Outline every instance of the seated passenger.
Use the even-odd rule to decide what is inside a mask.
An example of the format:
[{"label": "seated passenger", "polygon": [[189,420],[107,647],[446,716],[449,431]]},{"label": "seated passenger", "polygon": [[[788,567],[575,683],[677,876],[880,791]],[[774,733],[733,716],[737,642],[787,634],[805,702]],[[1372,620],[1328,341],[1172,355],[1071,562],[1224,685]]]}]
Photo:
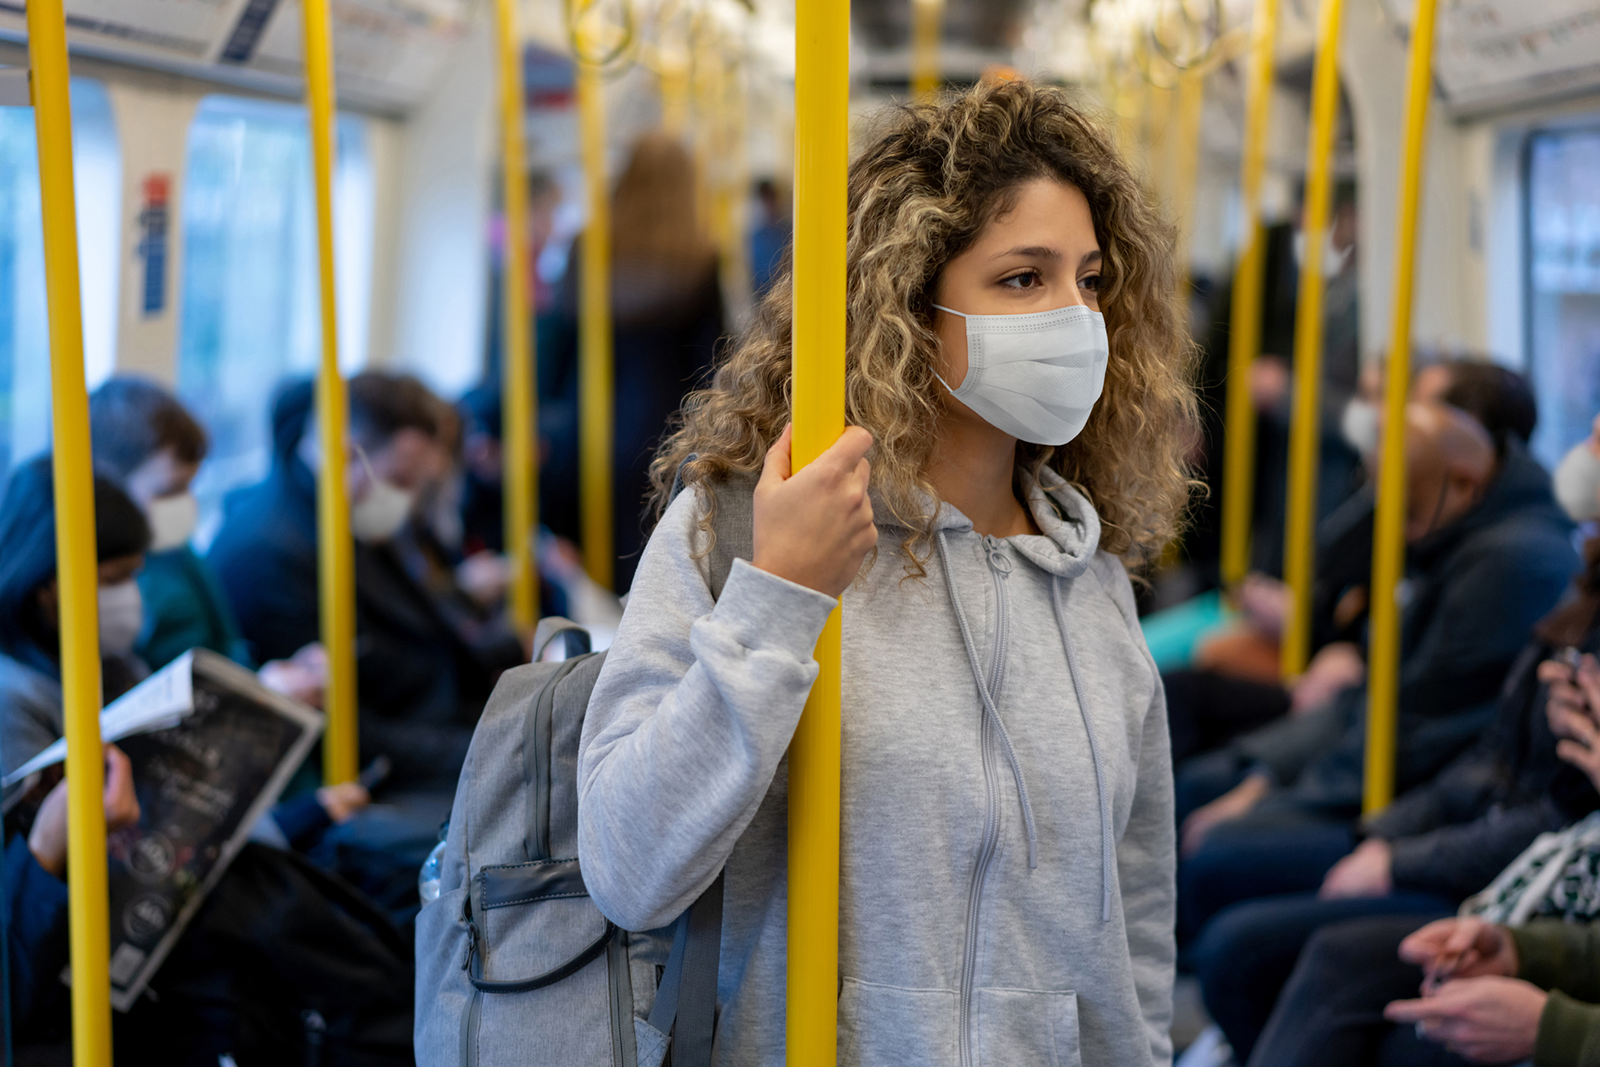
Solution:
[{"label": "seated passenger", "polygon": [[[1287,585],[1259,573],[1249,574],[1239,592],[1240,620],[1200,638],[1192,668],[1165,674],[1175,762],[1217,747],[1289,713],[1316,708],[1350,685],[1359,685],[1365,677],[1364,633],[1372,552],[1373,495],[1370,484],[1354,494],[1323,520],[1318,528],[1311,616],[1311,659],[1304,674],[1287,686],[1280,679],[1279,640],[1290,605]],[[1411,385],[1414,401],[1439,401],[1471,414],[1490,434],[1500,464],[1511,450],[1524,450],[1537,422],[1537,405],[1525,378],[1494,363],[1447,359],[1424,367]],[[1378,442],[1352,433],[1353,441],[1369,464]],[[1362,422],[1376,434],[1377,423]]]},{"label": "seated passenger", "polygon": [[[1249,1062],[1254,1067],[1333,1067],[1349,1063],[1375,1063],[1387,1067],[1521,1062],[1530,1058],[1540,1067],[1581,1067],[1595,1062],[1600,1043],[1600,944],[1594,924],[1600,913],[1594,873],[1600,861],[1591,816],[1565,833],[1535,844],[1466,905],[1466,916],[1427,923],[1424,917],[1383,916],[1326,926],[1311,938]],[[1584,656],[1576,671],[1567,661],[1547,661],[1538,672],[1550,687],[1549,720],[1560,737],[1559,755],[1600,787],[1600,669],[1592,656]],[[1560,864],[1558,881],[1537,877],[1536,856]]]},{"label": "seated passenger", "polygon": [[[452,790],[476,721],[497,674],[496,666],[482,662],[450,626],[426,591],[409,575],[390,542],[409,518],[415,495],[434,468],[437,426],[433,398],[415,379],[367,371],[349,380],[348,463],[344,471],[354,538],[357,662],[362,760],[388,756],[397,784]],[[309,382],[286,387],[273,407],[273,463],[266,480],[229,498],[224,524],[208,556],[257,656],[284,657],[319,637],[316,468],[321,463]]]},{"label": "seated passenger", "polygon": [[[861,1064],[1166,1064],[1170,1058],[1174,825],[1163,693],[1137,623],[1125,562],[1150,559],[1170,537],[1188,494],[1184,457],[1195,416],[1166,229],[1107,135],[1057,88],[1008,80],[888,113],[850,167],[847,390],[854,426],[800,470],[790,460],[791,285],[782,277],[768,290],[753,328],[687,410],[652,466],[662,516],[642,557],[620,629],[593,690],[579,752],[578,848],[586,886],[602,913],[626,930],[668,924],[726,871],[715,1060],[750,1067],[783,1063],[786,753],[818,669],[811,653],[832,610],[844,599],[839,1043]],[[743,548],[715,602],[706,536],[713,491],[720,509],[753,492],[753,553]],[[668,504],[678,474],[690,487]]]},{"label": "seated passenger", "polygon": [[[410,1063],[409,953],[395,930],[351,889],[337,884],[300,858],[252,843],[234,859],[155,976],[149,997],[112,1019],[120,1061],[211,1067],[227,1054],[243,1067],[305,1061],[308,1036],[301,1014],[314,1009],[328,1021],[321,1063],[369,1066]],[[0,505],[0,774],[8,773],[63,736],[54,502],[50,458],[42,456],[15,471]],[[70,1024],[67,988],[59,979],[67,954],[67,905],[62,865],[64,790],[58,784],[27,824],[28,804],[15,807],[5,819],[4,911],[11,1038],[42,1056],[63,1051]],[[143,625],[135,577],[151,534],[139,508],[109,479],[97,476],[94,487],[102,672],[106,697],[113,700],[146,672],[130,651]],[[347,782],[281,805],[272,814],[284,834],[309,842],[316,829],[345,818],[366,799],[361,787]],[[106,813],[111,830],[139,818],[131,771],[121,752],[107,748]]]},{"label": "seated passenger", "polygon": [[[1431,778],[1473,744],[1494,715],[1494,698],[1536,620],[1554,605],[1577,562],[1570,543],[1571,523],[1552,499],[1549,476],[1519,448],[1497,463],[1491,440],[1481,426],[1458,409],[1438,404],[1411,404],[1407,429],[1407,578],[1402,628],[1396,787],[1400,794]],[[1326,704],[1247,735],[1227,748],[1189,761],[1177,774],[1185,857],[1180,905],[1183,937],[1190,937],[1220,908],[1245,898],[1316,889],[1329,867],[1351,849],[1351,824],[1360,811],[1364,763],[1366,687],[1348,687]]]},{"label": "seated passenger", "polygon": [[[229,605],[209,566],[188,545],[198,517],[198,505],[189,490],[209,447],[205,431],[175,397],[154,382],[134,376],[116,376],[101,385],[90,398],[91,437],[97,470],[115,479],[144,513],[152,531],[152,542],[138,581],[146,621],[135,652],[152,669],[159,669],[190,648],[205,647],[251,668],[255,665]],[[262,684],[315,706],[321,706],[326,661],[319,642],[298,649],[292,658],[265,663],[258,672]]]}]

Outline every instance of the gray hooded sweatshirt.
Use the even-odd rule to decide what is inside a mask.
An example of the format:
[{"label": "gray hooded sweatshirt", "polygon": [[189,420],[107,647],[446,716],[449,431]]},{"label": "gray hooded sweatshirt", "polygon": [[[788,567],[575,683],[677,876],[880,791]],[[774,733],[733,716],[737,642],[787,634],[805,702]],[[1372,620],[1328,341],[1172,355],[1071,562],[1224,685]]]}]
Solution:
[{"label": "gray hooded sweatshirt", "polygon": [[[1119,560],[1098,550],[1100,521],[1085,498],[1047,470],[1028,496],[1043,536],[983,537],[951,506],[942,507],[925,580],[905,579],[902,528],[881,526],[878,556],[843,597],[843,699],[839,1067],[1166,1065],[1173,975],[1174,838],[1171,768],[1163,691],[1137,622],[1130,582]],[[684,492],[665,514],[643,554],[621,626],[592,696],[580,749],[579,852],[587,886],[599,909],[622,928],[644,930],[668,925],[726,869],[716,1064],[777,1067],[784,1062],[787,748],[818,669],[812,650],[835,600],[736,560],[719,601],[709,592],[698,494]]]}]

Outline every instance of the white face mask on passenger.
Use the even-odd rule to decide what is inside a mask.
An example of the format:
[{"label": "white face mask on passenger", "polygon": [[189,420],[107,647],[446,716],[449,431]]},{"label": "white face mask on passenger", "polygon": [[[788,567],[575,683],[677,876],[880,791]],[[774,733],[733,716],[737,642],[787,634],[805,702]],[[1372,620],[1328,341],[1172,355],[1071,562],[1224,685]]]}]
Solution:
[{"label": "white face mask on passenger", "polygon": [[143,626],[143,613],[142,598],[137,583],[131,579],[118,584],[98,587],[99,642],[101,655],[113,657],[124,656],[132,652]]},{"label": "white face mask on passenger", "polygon": [[1565,455],[1553,472],[1553,488],[1558,501],[1572,520],[1580,524],[1600,518],[1600,456],[1596,456],[1588,439],[1580,442]]},{"label": "white face mask on passenger", "polygon": [[966,320],[968,370],[959,387],[953,387],[940,376],[940,380],[953,396],[997,428],[1023,442],[1053,446],[1065,445],[1080,433],[1103,389],[1110,348],[1102,314],[1080,304],[1043,312],[1002,315],[968,315],[943,306],[933,306]]},{"label": "white face mask on passenger", "polygon": [[[1322,252],[1322,276],[1327,279],[1334,278],[1341,274],[1353,251],[1354,245],[1341,250],[1334,245],[1332,234],[1328,233],[1324,238]],[[1297,231],[1293,237],[1293,253],[1297,267],[1303,264],[1306,243],[1304,231]]]},{"label": "white face mask on passenger", "polygon": [[1363,457],[1370,457],[1376,452],[1379,442],[1380,411],[1378,405],[1359,398],[1353,398],[1347,403],[1341,416],[1340,427],[1344,440]]},{"label": "white face mask on passenger", "polygon": [[369,484],[366,494],[351,507],[350,522],[352,535],[359,540],[370,543],[387,541],[395,535],[404,524],[414,505],[414,494],[398,487],[375,474],[363,449],[358,445],[355,449],[367,474]]},{"label": "white face mask on passenger", "polygon": [[150,552],[162,552],[180,547],[188,542],[197,524],[199,511],[197,499],[191,494],[187,492],[155,499],[150,503],[146,513],[152,536]]}]

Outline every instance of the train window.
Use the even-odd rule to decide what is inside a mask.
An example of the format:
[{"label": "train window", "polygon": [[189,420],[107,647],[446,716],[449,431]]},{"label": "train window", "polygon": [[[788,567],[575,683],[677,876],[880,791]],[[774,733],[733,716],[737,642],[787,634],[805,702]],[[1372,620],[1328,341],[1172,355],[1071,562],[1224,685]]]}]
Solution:
[{"label": "train window", "polygon": [[[206,414],[212,452],[194,491],[202,503],[201,545],[220,520],[220,500],[229,489],[261,478],[269,463],[268,399],[285,375],[312,373],[321,355],[310,143],[303,107],[213,95],[202,101],[190,130],[181,218],[184,260],[177,378],[179,393],[192,409]],[[336,126],[335,253],[341,366],[349,373],[366,361],[374,216],[373,177],[363,120],[342,114]]]},{"label": "train window", "polygon": [[1528,144],[1526,196],[1529,255],[1527,338],[1531,370],[1540,408],[1539,426],[1533,443],[1535,452],[1548,466],[1558,462],[1565,451],[1589,432],[1595,411],[1600,410],[1600,186],[1593,177],[1600,171],[1600,126],[1534,133]]},{"label": "train window", "polygon": [[[48,449],[50,441],[49,344],[38,167],[33,110],[25,107],[0,107],[0,477],[17,461]],[[86,368],[91,388],[108,375],[114,366],[120,195],[120,154],[112,109],[105,87],[98,81],[74,78],[71,93],[81,293]]]}]

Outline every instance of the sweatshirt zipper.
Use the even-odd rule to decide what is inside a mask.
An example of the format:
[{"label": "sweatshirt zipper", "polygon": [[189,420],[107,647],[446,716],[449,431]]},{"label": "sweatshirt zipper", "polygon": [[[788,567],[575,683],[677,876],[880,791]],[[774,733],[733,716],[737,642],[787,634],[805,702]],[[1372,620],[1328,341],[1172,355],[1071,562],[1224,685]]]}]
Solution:
[{"label": "sweatshirt zipper", "polygon": [[[965,945],[960,990],[960,1067],[973,1067],[971,1025],[982,889],[998,845],[1000,799],[990,716],[982,715],[980,728],[981,752],[986,788],[986,808],[983,839],[970,886]],[[982,539],[995,591],[997,621],[989,680],[990,697],[997,701],[1004,675],[1007,654],[1009,613],[1007,578],[1011,570],[1011,563],[1000,550],[1000,542],[990,536]]]}]

